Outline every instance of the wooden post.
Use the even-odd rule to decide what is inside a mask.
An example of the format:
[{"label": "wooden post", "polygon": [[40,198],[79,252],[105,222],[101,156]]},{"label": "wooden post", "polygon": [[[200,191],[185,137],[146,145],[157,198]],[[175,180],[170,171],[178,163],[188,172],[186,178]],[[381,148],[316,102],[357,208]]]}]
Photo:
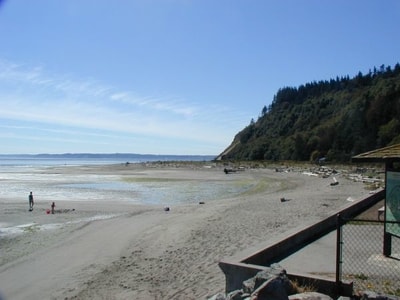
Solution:
[{"label": "wooden post", "polygon": [[393,162],[391,161],[386,161],[385,164],[385,197],[384,204],[385,208],[384,219],[384,223],[383,244],[383,255],[387,257],[391,255],[392,238],[391,234],[387,233],[387,220],[386,215],[388,211],[387,204],[387,190],[388,192],[387,185],[387,175],[388,171],[393,169]]}]

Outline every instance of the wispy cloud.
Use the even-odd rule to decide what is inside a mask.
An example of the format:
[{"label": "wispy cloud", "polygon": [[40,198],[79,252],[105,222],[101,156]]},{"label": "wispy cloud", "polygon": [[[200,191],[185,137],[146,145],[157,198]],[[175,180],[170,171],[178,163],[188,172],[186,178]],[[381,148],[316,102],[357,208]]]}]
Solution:
[{"label": "wispy cloud", "polygon": [[[47,74],[42,67],[28,67],[24,65],[12,63],[4,60],[0,60],[0,85],[4,87],[21,87],[25,90],[19,94],[21,100],[27,104],[34,100],[33,95],[38,94],[43,97],[40,102],[62,103],[66,105],[79,106],[86,109],[87,103],[91,107],[103,105],[118,108],[118,104],[125,105],[120,109],[144,109],[150,111],[161,111],[178,115],[184,117],[190,116],[197,108],[183,101],[179,101],[170,97],[145,97],[135,96],[135,93],[131,91],[126,92],[120,91],[115,87],[101,83],[92,79],[73,79],[71,76]],[[16,96],[14,91],[14,102]]]},{"label": "wispy cloud", "polygon": [[135,96],[131,93],[127,92],[118,92],[110,95],[110,99],[116,102],[147,108],[153,110],[163,111],[186,117],[190,117],[192,115],[197,111],[198,107],[195,105],[189,105],[183,101],[176,98],[170,97],[141,97]]},{"label": "wispy cloud", "polygon": [[43,127],[32,125],[28,126],[14,125],[0,125],[0,129],[6,129],[2,132],[11,131],[19,131],[21,132],[32,131],[36,133],[53,134],[63,136],[67,135],[74,136],[92,137],[109,138],[116,138],[114,139],[122,138],[126,138],[126,136],[113,134],[109,133],[105,133],[104,131],[99,132],[87,131],[67,129],[63,129],[47,127]]},{"label": "wispy cloud", "polygon": [[[205,143],[221,143],[221,139],[230,140],[232,136],[232,122],[237,122],[236,118],[241,118],[242,112],[236,112],[230,108],[216,105],[206,107],[197,103],[191,103],[181,98],[169,95],[153,96],[139,96],[132,90],[121,90],[113,85],[101,83],[99,80],[75,78],[70,75],[49,74],[42,66],[36,67],[0,60],[0,101],[1,105],[0,120],[16,120],[40,124],[37,130],[57,133],[67,141],[76,141],[71,137],[75,134],[81,136],[85,128],[89,137],[97,134],[101,137],[108,139],[118,136],[122,139],[129,138],[129,134],[159,138],[187,139],[201,141]],[[59,125],[69,130],[59,129]],[[104,134],[93,133],[97,130]],[[40,140],[44,137],[34,137]],[[4,125],[0,128],[6,129]]]}]

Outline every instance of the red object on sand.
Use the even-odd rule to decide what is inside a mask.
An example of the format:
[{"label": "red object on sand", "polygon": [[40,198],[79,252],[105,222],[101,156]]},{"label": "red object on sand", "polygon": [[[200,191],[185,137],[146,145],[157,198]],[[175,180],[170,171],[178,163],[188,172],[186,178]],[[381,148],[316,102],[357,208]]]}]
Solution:
[{"label": "red object on sand", "polygon": [[46,212],[46,214],[50,214],[50,209],[47,209]]}]

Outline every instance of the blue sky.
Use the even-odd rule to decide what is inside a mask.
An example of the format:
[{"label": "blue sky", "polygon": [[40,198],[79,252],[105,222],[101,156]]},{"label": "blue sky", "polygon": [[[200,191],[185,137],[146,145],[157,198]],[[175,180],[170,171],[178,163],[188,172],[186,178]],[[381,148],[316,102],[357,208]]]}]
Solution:
[{"label": "blue sky", "polygon": [[392,66],[400,61],[400,0],[337,0],[333,1],[311,0],[123,0],[116,1],[94,0],[10,0],[0,1],[0,153],[61,153],[72,152],[164,154],[195,154],[218,155],[228,146],[239,131],[249,124],[252,118],[257,119],[264,105],[268,106],[279,88],[348,75],[352,77],[360,71],[364,73],[383,64]]}]

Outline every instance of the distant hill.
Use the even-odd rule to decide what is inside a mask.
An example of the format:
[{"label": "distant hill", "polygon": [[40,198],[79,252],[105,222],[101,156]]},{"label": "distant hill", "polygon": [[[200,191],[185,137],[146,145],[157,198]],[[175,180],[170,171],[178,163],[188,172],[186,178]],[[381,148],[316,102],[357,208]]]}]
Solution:
[{"label": "distant hill", "polygon": [[383,65],[370,71],[366,74],[359,73],[353,78],[346,76],[329,80],[307,83],[298,87],[285,87],[278,90],[270,106],[264,106],[257,120],[252,119],[249,125],[236,134],[233,141],[218,158],[224,160],[280,160],[315,161],[323,157],[330,161],[347,162],[354,155],[400,142],[400,66],[398,62],[394,67]]}]

